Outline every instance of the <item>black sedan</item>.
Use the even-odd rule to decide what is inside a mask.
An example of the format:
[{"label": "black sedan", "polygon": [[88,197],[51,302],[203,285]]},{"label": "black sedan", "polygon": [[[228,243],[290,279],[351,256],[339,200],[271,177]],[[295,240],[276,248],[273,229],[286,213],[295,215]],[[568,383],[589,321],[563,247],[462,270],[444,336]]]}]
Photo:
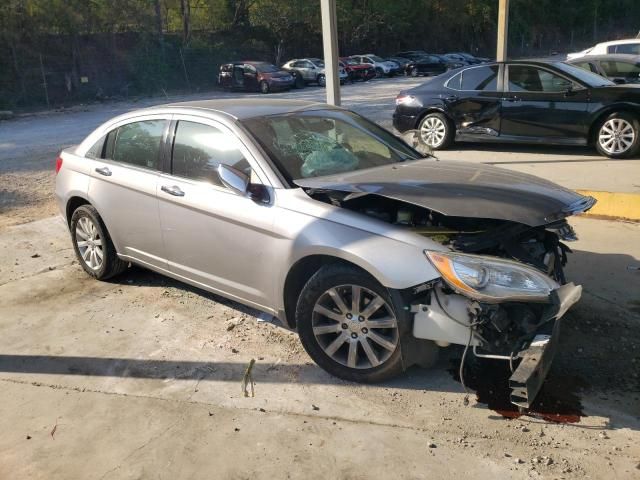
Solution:
[{"label": "black sedan", "polygon": [[404,68],[405,74],[415,77],[422,75],[439,75],[449,70],[450,68],[450,64],[442,59],[434,55],[425,55],[407,63]]},{"label": "black sedan", "polygon": [[576,145],[594,144],[601,154],[613,158],[631,157],[640,149],[640,85],[619,86],[601,76],[562,62],[514,61],[470,66],[448,72],[423,85],[401,92],[396,99],[396,108],[393,118],[394,127],[401,132],[416,129],[421,140],[435,150],[446,148],[455,140]]}]

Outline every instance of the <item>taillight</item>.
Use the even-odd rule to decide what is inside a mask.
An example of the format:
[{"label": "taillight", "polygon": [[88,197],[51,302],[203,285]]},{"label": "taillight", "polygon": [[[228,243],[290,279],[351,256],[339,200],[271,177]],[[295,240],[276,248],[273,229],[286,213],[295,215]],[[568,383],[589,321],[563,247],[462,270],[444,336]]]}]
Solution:
[{"label": "taillight", "polygon": [[57,175],[62,166],[63,162],[63,160],[61,156],[59,156],[56,158],[55,165],[55,172]]}]

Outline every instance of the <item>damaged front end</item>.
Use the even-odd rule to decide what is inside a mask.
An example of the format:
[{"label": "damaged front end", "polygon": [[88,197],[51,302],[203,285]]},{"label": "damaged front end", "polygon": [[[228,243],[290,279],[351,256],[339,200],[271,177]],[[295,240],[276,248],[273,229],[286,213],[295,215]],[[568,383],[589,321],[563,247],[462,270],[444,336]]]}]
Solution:
[{"label": "damaged front end", "polygon": [[[398,182],[382,181],[378,177],[375,182],[346,183],[344,178],[298,182],[312,198],[371,217],[429,239],[442,247],[424,250],[426,258],[440,274],[439,278],[413,288],[406,299],[413,314],[413,337],[428,340],[443,348],[452,344],[464,345],[478,357],[504,360],[510,363],[513,373],[509,381],[512,403],[522,408],[529,408],[541,387],[548,372],[556,349],[561,317],[581,296],[581,287],[566,282],[564,271],[570,249],[565,243],[578,239],[565,217],[590,209],[595,201],[540,180],[536,186],[521,181],[516,187],[500,186],[494,181],[484,188],[451,182],[445,186],[432,179],[427,182],[400,178]],[[505,174],[481,167],[467,173],[474,179]],[[443,165],[452,180],[454,168],[459,175],[460,166]],[[412,166],[412,175],[419,172]],[[392,177],[398,171],[389,171]]]}]

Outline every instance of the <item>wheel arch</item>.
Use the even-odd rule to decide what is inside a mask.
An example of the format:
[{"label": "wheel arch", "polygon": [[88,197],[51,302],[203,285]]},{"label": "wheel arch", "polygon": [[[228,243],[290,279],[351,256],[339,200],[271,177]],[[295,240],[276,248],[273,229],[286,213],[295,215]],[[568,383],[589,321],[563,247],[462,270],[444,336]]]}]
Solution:
[{"label": "wheel arch", "polygon": [[440,113],[444,115],[450,122],[452,127],[456,128],[455,123],[450,114],[449,114],[444,106],[436,105],[431,105],[426,108],[416,117],[416,121],[413,129],[419,129],[421,121],[429,114],[432,113]]},{"label": "wheel arch", "polygon": [[299,259],[292,265],[287,274],[285,279],[282,293],[284,310],[281,315],[281,319],[289,328],[296,329],[295,312],[297,301],[303,288],[309,279],[321,268],[327,265],[338,264],[349,266],[366,274],[378,281],[374,275],[359,265],[343,258],[327,254],[312,254]]},{"label": "wheel arch", "polygon": [[637,117],[640,122],[640,106],[623,103],[624,104],[615,104],[607,106],[595,113],[591,122],[589,129],[587,140],[590,144],[594,144],[595,142],[597,131],[601,122],[607,117],[615,113],[619,113],[623,112],[632,114]]},{"label": "wheel arch", "polygon": [[65,214],[67,225],[70,226],[73,213],[76,209],[83,205],[92,205],[90,201],[84,197],[77,195],[75,195],[70,197],[67,201],[65,208]]}]

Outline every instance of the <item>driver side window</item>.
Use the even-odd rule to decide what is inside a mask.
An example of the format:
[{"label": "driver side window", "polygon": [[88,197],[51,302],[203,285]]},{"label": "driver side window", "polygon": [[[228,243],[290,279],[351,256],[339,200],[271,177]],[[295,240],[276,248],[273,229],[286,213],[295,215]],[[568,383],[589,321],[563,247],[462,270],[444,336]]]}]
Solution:
[{"label": "driver side window", "polygon": [[218,164],[225,164],[251,176],[251,167],[240,150],[238,140],[233,134],[224,132],[212,126],[186,121],[179,121],[177,127],[173,148],[172,163],[172,174],[189,179],[208,182],[214,185],[222,186],[217,170]]}]

